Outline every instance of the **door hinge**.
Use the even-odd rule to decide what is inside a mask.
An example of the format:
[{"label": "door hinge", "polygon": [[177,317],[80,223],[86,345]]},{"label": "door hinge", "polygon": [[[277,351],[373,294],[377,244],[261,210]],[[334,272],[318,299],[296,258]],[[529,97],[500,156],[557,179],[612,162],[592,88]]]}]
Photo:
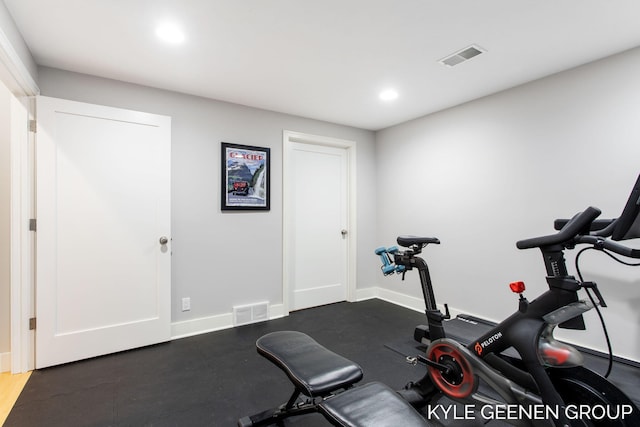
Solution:
[{"label": "door hinge", "polygon": [[35,330],[36,328],[36,318],[34,317],[29,319],[29,330]]},{"label": "door hinge", "polygon": [[29,120],[29,131],[35,133],[37,132],[37,124],[36,120]]},{"label": "door hinge", "polygon": [[29,231],[37,231],[37,220],[35,219],[30,219],[29,222]]}]

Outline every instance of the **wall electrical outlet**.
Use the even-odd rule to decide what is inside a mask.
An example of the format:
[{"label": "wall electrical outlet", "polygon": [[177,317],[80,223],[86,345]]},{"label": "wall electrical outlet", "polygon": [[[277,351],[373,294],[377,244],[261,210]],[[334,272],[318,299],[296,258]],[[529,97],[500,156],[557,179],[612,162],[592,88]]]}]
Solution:
[{"label": "wall electrical outlet", "polygon": [[191,307],[190,297],[186,297],[184,298],[182,298],[182,311],[190,311]]}]

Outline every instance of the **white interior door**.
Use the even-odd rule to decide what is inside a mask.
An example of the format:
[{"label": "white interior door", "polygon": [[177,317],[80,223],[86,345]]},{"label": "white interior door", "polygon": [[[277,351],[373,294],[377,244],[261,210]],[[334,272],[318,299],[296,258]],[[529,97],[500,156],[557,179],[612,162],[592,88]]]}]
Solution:
[{"label": "white interior door", "polygon": [[[37,318],[36,343],[36,367],[40,368],[166,341],[170,338],[170,118],[156,115],[39,96],[37,105],[38,119],[36,156],[37,162],[37,243],[36,296]],[[167,243],[160,244],[161,237],[166,237]]]},{"label": "white interior door", "polygon": [[291,222],[290,249],[287,256],[291,258],[290,263],[290,309],[296,310],[346,300],[348,293],[348,225],[349,217],[347,153],[346,148],[317,145],[306,143],[292,142],[289,147],[289,169],[292,175],[286,184],[289,188],[291,203],[291,214],[289,218]]}]

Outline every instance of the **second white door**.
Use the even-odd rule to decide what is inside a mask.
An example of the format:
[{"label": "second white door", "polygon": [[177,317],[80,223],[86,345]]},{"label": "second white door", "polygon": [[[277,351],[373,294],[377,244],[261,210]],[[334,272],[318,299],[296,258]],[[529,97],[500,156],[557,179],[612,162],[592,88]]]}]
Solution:
[{"label": "second white door", "polygon": [[348,223],[349,219],[348,210],[348,154],[345,148],[326,146],[307,143],[291,142],[289,146],[289,162],[290,180],[285,184],[289,187],[290,207],[290,244],[288,252],[290,269],[289,273],[290,287],[290,310],[297,310],[346,300],[348,293],[348,244],[349,236]]}]

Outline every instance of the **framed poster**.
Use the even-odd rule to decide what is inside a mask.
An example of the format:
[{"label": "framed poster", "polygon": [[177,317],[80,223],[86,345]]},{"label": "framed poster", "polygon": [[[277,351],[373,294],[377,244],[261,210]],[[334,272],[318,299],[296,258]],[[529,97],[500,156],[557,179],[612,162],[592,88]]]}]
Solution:
[{"label": "framed poster", "polygon": [[221,142],[221,149],[222,170],[221,207],[222,211],[235,210],[270,210],[270,149],[266,148]]}]

